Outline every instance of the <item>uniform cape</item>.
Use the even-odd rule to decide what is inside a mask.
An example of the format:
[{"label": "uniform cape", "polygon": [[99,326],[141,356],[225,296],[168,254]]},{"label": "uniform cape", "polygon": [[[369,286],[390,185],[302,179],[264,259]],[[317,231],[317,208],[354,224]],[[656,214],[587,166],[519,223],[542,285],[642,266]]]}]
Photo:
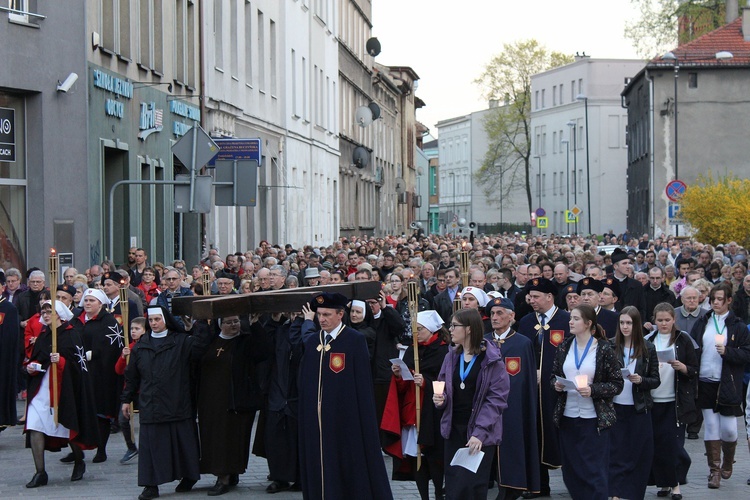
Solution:
[{"label": "uniform cape", "polygon": [[534,350],[531,341],[526,337],[512,331],[503,341],[495,341],[493,333],[486,335],[486,340],[494,342],[499,348],[509,376],[510,388],[508,399],[508,406],[503,413],[503,439],[498,449],[499,459],[498,482],[502,487],[538,492],[540,488],[540,469],[537,428],[535,422],[538,406],[538,390]]},{"label": "uniform cape", "polygon": [[[385,500],[393,498],[390,488],[380,447],[368,351],[364,336],[352,328],[344,327],[336,338],[329,343],[330,350],[317,350],[323,339],[322,331],[305,339],[299,379],[299,418],[300,432],[299,436],[301,479],[304,500],[347,498]],[[318,398],[319,388],[321,392],[320,419],[318,412]]]},{"label": "uniform cape", "polygon": [[0,303],[0,431],[5,426],[13,426],[17,424],[16,394],[16,387],[17,379],[20,368],[19,349],[19,318],[17,310],[7,299],[1,298]]}]

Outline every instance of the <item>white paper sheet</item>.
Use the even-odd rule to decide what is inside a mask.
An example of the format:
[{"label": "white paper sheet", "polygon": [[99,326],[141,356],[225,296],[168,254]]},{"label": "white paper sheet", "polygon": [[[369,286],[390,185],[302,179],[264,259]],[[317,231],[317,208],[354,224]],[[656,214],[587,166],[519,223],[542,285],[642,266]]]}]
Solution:
[{"label": "white paper sheet", "polygon": [[628,368],[625,368],[621,369],[621,372],[623,379],[628,379],[626,378],[632,374]]},{"label": "white paper sheet", "polygon": [[673,348],[671,348],[661,351],[657,350],[657,357],[659,362],[667,362],[675,360],[675,353]]},{"label": "white paper sheet", "polygon": [[574,381],[558,376],[556,376],[556,381],[564,386],[564,390],[573,390],[573,391],[577,390],[577,387]]},{"label": "white paper sheet", "polygon": [[473,455],[469,454],[469,447],[464,448],[459,448],[449,464],[452,466],[461,466],[474,473],[477,471],[485,454],[484,452],[480,451]]},{"label": "white paper sheet", "polygon": [[415,380],[410,370],[406,364],[402,359],[398,358],[394,358],[389,360],[392,364],[400,367],[401,371],[401,378],[404,380]]}]

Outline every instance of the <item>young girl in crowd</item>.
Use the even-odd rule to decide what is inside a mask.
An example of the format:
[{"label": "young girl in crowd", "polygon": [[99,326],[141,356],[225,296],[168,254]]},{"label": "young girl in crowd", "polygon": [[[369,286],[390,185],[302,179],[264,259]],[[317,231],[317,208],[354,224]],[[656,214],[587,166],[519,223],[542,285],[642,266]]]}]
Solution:
[{"label": "young girl in crowd", "polygon": [[687,333],[679,331],[675,326],[675,310],[669,303],[659,303],[654,310],[654,321],[658,329],[645,339],[654,344],[659,358],[672,360],[659,362],[660,385],[651,391],[654,403],[651,415],[654,437],[654,446],[655,452],[651,473],[656,486],[661,487],[656,496],[665,497],[671,493],[672,500],[682,500],[680,485],[686,484],[691,460],[684,447],[686,425],[696,421],[695,382],[698,372],[698,361],[696,351]]},{"label": "young girl in crowd", "polygon": [[[127,364],[127,358],[135,344],[146,331],[146,319],[142,317],[138,317],[133,319],[130,324],[130,345],[123,348],[122,354],[115,366],[115,370],[118,375],[124,375]],[[120,461],[121,464],[126,464],[132,461],[138,455],[138,451],[135,443],[130,421],[120,411],[119,416],[119,424],[127,447],[127,451]],[[136,401],[132,404],[136,407]]]}]

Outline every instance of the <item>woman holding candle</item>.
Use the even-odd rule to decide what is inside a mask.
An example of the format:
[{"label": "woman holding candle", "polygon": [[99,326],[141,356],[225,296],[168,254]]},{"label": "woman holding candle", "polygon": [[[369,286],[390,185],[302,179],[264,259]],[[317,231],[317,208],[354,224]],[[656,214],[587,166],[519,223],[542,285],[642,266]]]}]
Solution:
[{"label": "woman holding candle", "polygon": [[[79,330],[75,329],[68,321],[72,319],[72,313],[62,302],[56,301],[55,308],[56,312],[57,352],[52,352],[52,303],[46,300],[42,305],[41,319],[44,324],[44,328],[34,344],[30,360],[26,367],[29,378],[27,407],[26,438],[26,447],[31,448],[36,470],[35,474],[26,487],[31,488],[47,485],[48,477],[45,467],[44,450],[59,451],[69,444],[72,450],[74,466],[70,481],[81,480],[86,469],[82,449],[94,449],[98,443],[98,435],[96,413],[82,341]],[[52,371],[57,370],[58,388],[58,426],[54,420],[51,397]]]},{"label": "woman holding candle", "polygon": [[611,449],[616,451],[610,454],[609,467],[609,492],[613,500],[621,498],[635,499],[644,497],[653,458],[654,446],[652,424],[649,412],[654,404],[650,391],[660,385],[658,359],[653,344],[644,340],[641,319],[638,309],[632,306],[627,306],[621,311],[614,339],[616,356],[622,367],[624,383],[623,391],[613,399],[617,419],[611,433]]},{"label": "woman holding candle", "polygon": [[710,290],[709,299],[712,310],[697,321],[691,333],[699,348],[699,376],[697,404],[701,410],[705,424],[704,439],[708,464],[710,471],[708,488],[715,489],[720,487],[720,481],[731,477],[738,436],[737,417],[743,415],[741,405],[743,398],[743,374],[745,365],[750,362],[750,335],[746,326],[731,310],[732,296],[732,285],[723,281]]},{"label": "woman holding candle", "polygon": [[[445,441],[445,496],[450,499],[486,499],[493,457],[502,439],[502,414],[506,407],[509,390],[509,378],[498,348],[492,343],[483,340],[483,325],[480,313],[473,309],[463,309],[456,312],[451,319],[450,328],[451,339],[455,347],[449,350],[443,362],[438,379],[445,382],[444,394],[433,394],[435,406],[444,410],[441,420],[441,434]],[[458,450],[469,447],[469,454],[473,455],[482,450],[485,454],[475,474],[460,466],[451,466],[450,462]]]},{"label": "woman holding candle", "polygon": [[[609,463],[610,449],[610,436],[608,431],[617,419],[612,399],[621,392],[624,385],[618,361],[613,347],[607,340],[603,329],[597,323],[596,311],[588,305],[580,305],[571,311],[569,325],[572,336],[567,338],[560,344],[553,363],[551,383],[559,395],[552,419],[560,430],[559,434],[563,477],[565,484],[573,499],[608,499],[608,469],[602,465]],[[557,376],[575,382],[576,389],[566,389]]]},{"label": "woman holding candle", "polygon": [[687,473],[692,462],[684,447],[686,425],[696,421],[695,382],[698,370],[698,360],[693,343],[686,332],[679,331],[675,325],[675,310],[669,303],[660,303],[654,308],[654,321],[658,330],[645,338],[655,345],[658,358],[671,360],[659,362],[660,385],[650,392],[654,402],[651,415],[654,438],[655,453],[651,473],[654,482],[661,490],[656,494],[662,498],[671,494],[673,500],[681,500],[680,485],[687,483]]},{"label": "woman holding candle", "polygon": [[[429,500],[429,483],[431,479],[435,488],[435,499],[443,499],[443,461],[444,441],[440,433],[440,420],[442,413],[435,409],[434,405],[426,404],[433,395],[433,382],[437,380],[444,358],[448,351],[447,332],[443,326],[442,318],[433,310],[418,312],[417,330],[420,373],[414,373],[412,381],[404,381],[399,365],[392,365],[393,376],[383,417],[381,428],[395,438],[383,448],[387,453],[399,459],[410,458],[406,461],[411,467],[422,500]],[[420,428],[417,432],[416,423],[415,384],[421,388]],[[414,347],[410,345],[404,355],[403,359],[409,369],[414,370]],[[422,454],[421,466],[417,471],[415,458],[419,448]]]}]

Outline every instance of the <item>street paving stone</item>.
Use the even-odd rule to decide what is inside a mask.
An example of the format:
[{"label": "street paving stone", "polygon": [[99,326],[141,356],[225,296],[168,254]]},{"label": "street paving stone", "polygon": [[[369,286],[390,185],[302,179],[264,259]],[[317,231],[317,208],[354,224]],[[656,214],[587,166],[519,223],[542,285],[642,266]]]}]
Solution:
[{"label": "street paving stone", "polygon": [[[25,485],[35,473],[30,450],[25,449],[21,427],[14,427],[0,433],[0,499],[20,497],[68,498],[135,499],[143,489],[137,485],[137,459],[126,465],[119,465],[119,459],[125,454],[126,448],[121,435],[111,435],[108,447],[108,461],[97,464],[90,463],[94,453],[87,451],[86,458],[87,471],[82,481],[72,483],[69,479],[73,467],[59,462],[64,453],[46,453],[46,466],[50,481],[47,486],[28,490]],[[706,486],[707,468],[702,440],[686,440],[686,446],[693,462],[688,476],[689,484],[682,486],[682,493],[686,500],[710,499],[714,500],[735,499],[750,499],[750,487],[746,483],[750,473],[750,461],[743,421],[738,419],[740,434],[734,474],[730,480],[722,480],[720,490],[708,490]],[[251,455],[248,470],[241,476],[239,485],[222,497],[264,497],[275,500],[301,500],[302,494],[298,492],[282,492],[272,495],[266,494],[268,468],[265,460]],[[204,496],[216,479],[212,476],[203,475],[191,493],[179,494],[173,492],[177,482],[160,486],[160,495],[164,498],[195,498]],[[414,482],[391,481],[393,495],[396,500],[420,499]],[[570,498],[563,484],[561,472],[557,470],[551,473],[552,498],[560,499]],[[651,487],[647,490],[646,499],[656,499],[656,488]],[[491,489],[487,498],[493,500],[497,493],[497,489]],[[391,468],[390,458],[384,457],[389,475]],[[19,416],[23,411],[23,402],[18,403]]]}]

